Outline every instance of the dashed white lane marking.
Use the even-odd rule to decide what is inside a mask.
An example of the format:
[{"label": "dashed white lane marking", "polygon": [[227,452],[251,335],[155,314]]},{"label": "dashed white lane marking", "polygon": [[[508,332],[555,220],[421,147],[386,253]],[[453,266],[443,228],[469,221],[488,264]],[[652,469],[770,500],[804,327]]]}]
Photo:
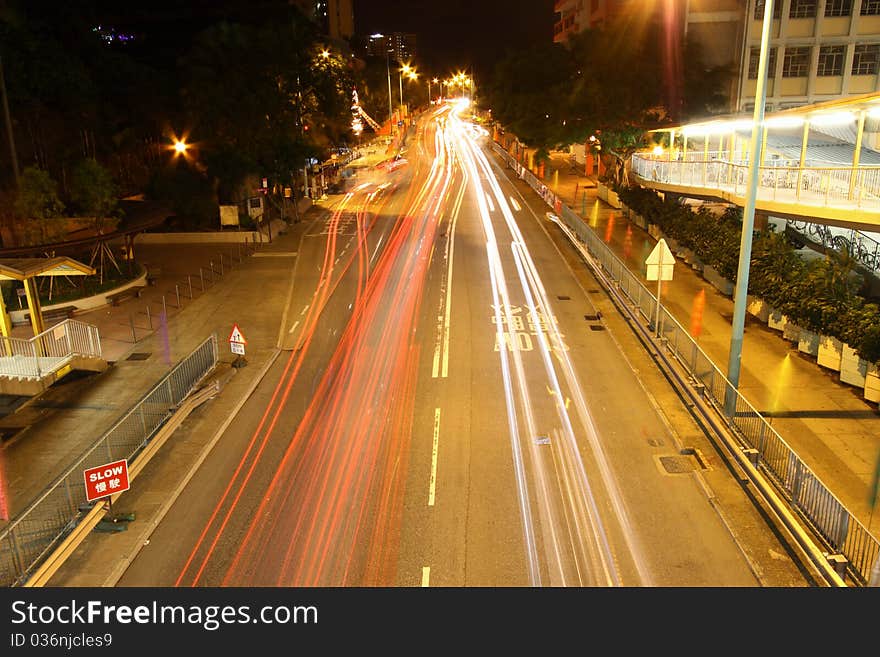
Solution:
[{"label": "dashed white lane marking", "polygon": [[489,196],[487,196],[486,199],[489,206],[490,211],[494,211],[495,209],[494,204]]},{"label": "dashed white lane marking", "polygon": [[301,316],[305,314],[308,309],[310,304],[307,304],[303,309],[301,312]]},{"label": "dashed white lane marking", "polygon": [[436,485],[436,477],[438,454],[439,441],[440,419],[441,409],[436,407],[435,411],[433,431],[432,456],[432,461],[429,488],[428,506],[434,506]]},{"label": "dashed white lane marking", "polygon": [[426,566],[422,568],[422,580],[421,587],[429,587],[430,571],[430,567]]},{"label": "dashed white lane marking", "polygon": [[291,334],[293,333],[300,322],[297,320],[290,329],[289,332]]},{"label": "dashed white lane marking", "polygon": [[511,204],[516,211],[520,211],[521,207],[512,195],[509,198]]}]

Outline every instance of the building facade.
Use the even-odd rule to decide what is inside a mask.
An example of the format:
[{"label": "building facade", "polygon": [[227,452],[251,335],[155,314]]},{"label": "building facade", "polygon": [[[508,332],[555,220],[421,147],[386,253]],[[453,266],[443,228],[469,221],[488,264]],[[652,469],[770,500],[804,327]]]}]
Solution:
[{"label": "building facade", "polygon": [[[768,54],[768,80],[766,92],[766,110],[772,111],[844,97],[880,91],[880,0],[778,0],[774,3]],[[751,111],[754,107],[764,8],[764,0],[749,0],[745,24],[746,43],[741,62],[738,94],[734,107],[737,111]]]},{"label": "building facade", "polygon": [[360,56],[383,57],[389,53],[392,60],[402,63],[408,63],[417,56],[417,38],[415,34],[407,33],[391,33],[389,34],[375,34],[356,39]]}]

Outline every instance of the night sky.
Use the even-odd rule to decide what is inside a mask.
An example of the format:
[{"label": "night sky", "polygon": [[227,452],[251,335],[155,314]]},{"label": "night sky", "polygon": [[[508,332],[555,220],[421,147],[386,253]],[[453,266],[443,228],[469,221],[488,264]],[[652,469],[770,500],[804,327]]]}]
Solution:
[{"label": "night sky", "polygon": [[535,43],[552,41],[554,17],[554,0],[354,0],[355,28],[359,34],[409,32],[417,34],[419,57],[422,66],[435,69],[439,74],[457,68],[475,68],[479,74],[486,75],[508,47],[525,47]]}]

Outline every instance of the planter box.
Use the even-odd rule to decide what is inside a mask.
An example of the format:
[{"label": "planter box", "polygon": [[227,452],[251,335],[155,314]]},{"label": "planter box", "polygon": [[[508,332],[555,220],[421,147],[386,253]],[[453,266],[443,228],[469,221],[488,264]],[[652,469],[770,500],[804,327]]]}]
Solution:
[{"label": "planter box", "polygon": [[821,335],[817,355],[817,364],[823,367],[836,371],[840,371],[842,355],[842,342],[835,338],[828,336]]},{"label": "planter box", "polygon": [[649,225],[646,219],[642,216],[634,212],[631,212],[630,219],[631,222],[643,230],[647,230]]},{"label": "planter box", "polygon": [[764,323],[768,322],[770,311],[770,306],[761,299],[749,295],[747,298],[747,312],[757,318]]},{"label": "planter box", "polygon": [[706,280],[723,294],[727,296],[732,296],[734,289],[733,283],[720,275],[712,266],[705,265],[703,271],[703,275]]},{"label": "planter box", "polygon": [[611,190],[608,190],[607,195],[607,203],[618,210],[621,206],[618,195],[617,193]]},{"label": "planter box", "polygon": [[783,331],[788,321],[786,316],[779,311],[771,308],[768,317],[768,327],[774,330]]},{"label": "planter box", "polygon": [[794,323],[790,321],[785,316],[785,323],[783,329],[783,339],[799,343],[800,336],[802,329]]},{"label": "planter box", "polygon": [[875,364],[868,364],[865,381],[864,394],[864,398],[869,401],[877,403],[880,403],[880,368]]},{"label": "planter box", "polygon": [[663,237],[662,232],[657,224],[647,223],[647,230],[650,236],[659,241],[660,238]]},{"label": "planter box", "polygon": [[842,353],[840,373],[840,381],[856,387],[864,388],[866,380],[867,365],[867,361],[857,356],[854,349],[844,343],[842,347]]},{"label": "planter box", "polygon": [[801,330],[799,339],[798,340],[798,350],[803,353],[806,353],[815,357],[818,353],[820,337],[819,334],[805,330]]}]

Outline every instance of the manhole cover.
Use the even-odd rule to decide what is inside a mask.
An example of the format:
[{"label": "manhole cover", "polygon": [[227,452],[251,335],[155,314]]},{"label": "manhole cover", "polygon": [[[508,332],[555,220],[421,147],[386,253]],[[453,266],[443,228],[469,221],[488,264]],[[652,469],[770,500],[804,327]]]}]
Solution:
[{"label": "manhole cover", "polygon": [[595,331],[602,331],[606,330],[604,325],[599,325],[593,324],[591,325],[590,326],[590,330]]},{"label": "manhole cover", "polygon": [[570,296],[564,295],[557,295],[558,300],[570,300]]},{"label": "manhole cover", "polygon": [[601,290],[597,289],[591,289],[587,291],[589,292],[587,293],[594,294],[599,294]]},{"label": "manhole cover", "polygon": [[127,357],[126,360],[133,361],[143,360],[147,360],[151,356],[151,352],[134,352]]},{"label": "manhole cover", "polygon": [[677,474],[691,472],[694,470],[692,459],[687,456],[660,456],[659,461],[668,474]]}]

